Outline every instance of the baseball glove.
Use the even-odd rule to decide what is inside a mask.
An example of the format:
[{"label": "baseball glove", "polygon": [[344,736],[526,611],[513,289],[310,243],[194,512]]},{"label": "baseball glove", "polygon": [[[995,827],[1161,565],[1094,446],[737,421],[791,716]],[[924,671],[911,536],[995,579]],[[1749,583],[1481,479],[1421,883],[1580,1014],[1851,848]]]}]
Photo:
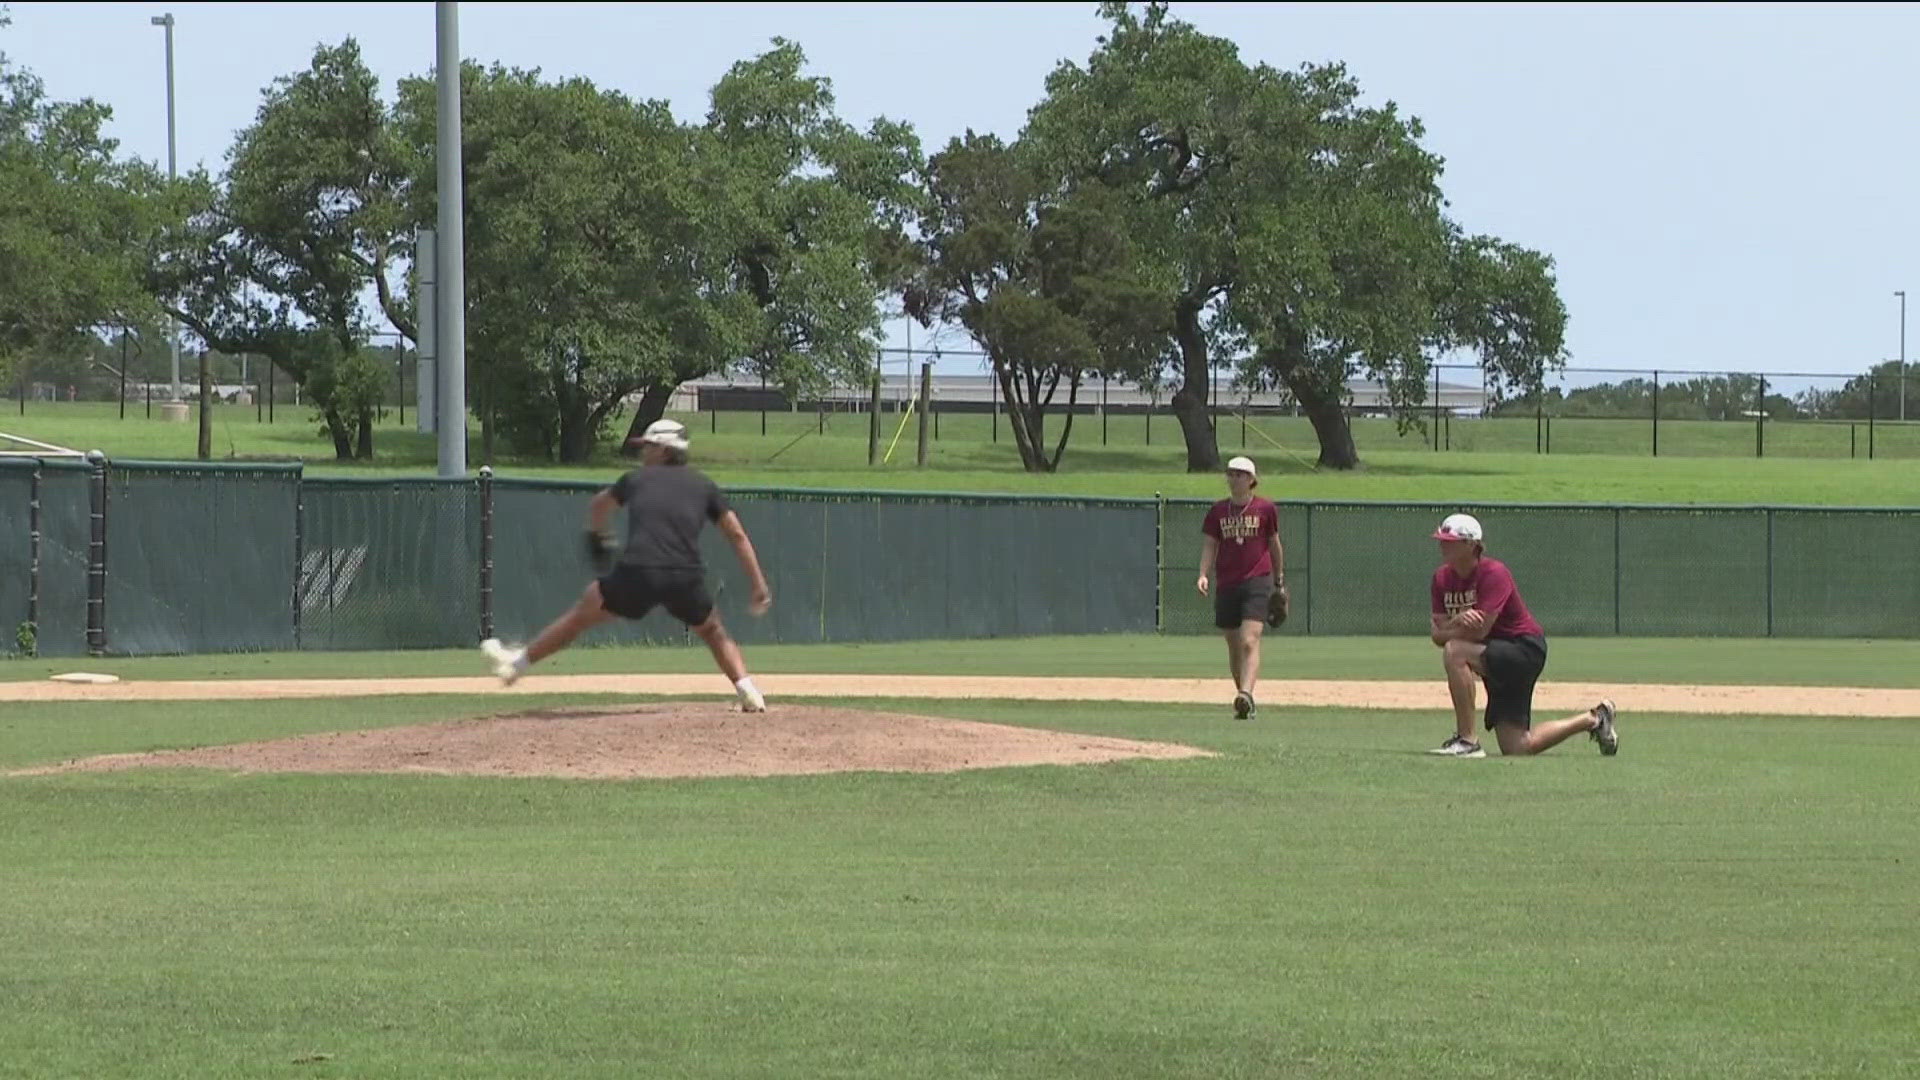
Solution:
[{"label": "baseball glove", "polygon": [[1268,608],[1265,621],[1269,627],[1278,628],[1288,619],[1290,599],[1284,580],[1277,584],[1270,596]]},{"label": "baseball glove", "polygon": [[589,561],[596,572],[604,574],[611,569],[614,553],[614,540],[610,533],[600,532],[589,529],[586,533],[586,550]]}]

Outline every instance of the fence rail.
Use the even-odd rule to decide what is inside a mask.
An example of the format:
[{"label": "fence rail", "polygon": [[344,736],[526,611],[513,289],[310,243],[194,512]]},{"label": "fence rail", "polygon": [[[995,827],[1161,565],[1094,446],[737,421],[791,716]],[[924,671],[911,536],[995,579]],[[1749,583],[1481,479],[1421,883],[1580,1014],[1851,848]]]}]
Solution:
[{"label": "fence rail", "polygon": [[[600,485],[481,476],[475,480],[311,478],[292,466],[0,459],[0,623],[13,631],[0,651],[54,655],[182,654],[239,651],[465,647],[488,635],[527,639],[576,597],[590,572],[579,554],[585,495]],[[1920,637],[1920,508],[1543,504],[1441,505],[1283,501],[1280,509],[1294,616],[1281,634],[1425,635],[1432,524],[1450,511],[1476,512],[1550,635],[1856,637]],[[777,597],[767,618],[746,618],[744,583],[724,542],[710,531],[702,543],[713,591],[730,628],[744,642],[846,642],[1102,633],[1212,633],[1210,604],[1195,589],[1205,501],[738,488],[728,493],[748,526]],[[685,629],[661,614],[595,632],[598,641],[687,644]]]}]

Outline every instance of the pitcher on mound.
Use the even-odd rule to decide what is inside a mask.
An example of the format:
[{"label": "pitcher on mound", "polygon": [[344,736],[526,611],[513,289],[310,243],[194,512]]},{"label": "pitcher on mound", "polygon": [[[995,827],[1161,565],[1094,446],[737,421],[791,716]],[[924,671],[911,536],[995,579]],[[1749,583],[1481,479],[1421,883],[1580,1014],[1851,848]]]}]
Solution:
[{"label": "pitcher on mound", "polygon": [[[739,647],[726,631],[705,584],[705,569],[697,545],[704,525],[712,522],[731,545],[751,583],[750,613],[758,617],[770,608],[771,594],[748,534],[716,483],[688,464],[689,441],[685,426],[664,418],[651,424],[640,437],[642,464],[593,496],[588,508],[587,549],[601,575],[588,584],[578,601],[523,649],[510,649],[495,638],[483,641],[480,648],[503,683],[511,685],[534,664],[563,649],[581,633],[616,617],[639,621],[658,605],[687,626],[708,645],[719,667],[733,685],[742,711],[764,712],[766,702],[748,674]],[[625,507],[628,520],[627,542],[616,558],[608,520],[616,507]]]}]

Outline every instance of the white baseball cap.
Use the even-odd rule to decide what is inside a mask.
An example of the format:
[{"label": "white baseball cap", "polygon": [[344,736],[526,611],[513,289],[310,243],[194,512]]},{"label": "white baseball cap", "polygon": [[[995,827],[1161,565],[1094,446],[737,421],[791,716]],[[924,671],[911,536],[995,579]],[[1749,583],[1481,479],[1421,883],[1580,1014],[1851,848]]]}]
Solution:
[{"label": "white baseball cap", "polygon": [[1250,458],[1243,456],[1237,456],[1230,459],[1225,466],[1228,471],[1243,471],[1257,478],[1257,471],[1254,463]]},{"label": "white baseball cap", "polygon": [[677,421],[664,418],[650,424],[637,441],[643,443],[651,443],[686,452],[690,444],[685,426]]},{"label": "white baseball cap", "polygon": [[1460,513],[1447,516],[1433,535],[1435,540],[1481,541],[1485,538],[1481,523],[1471,515]]}]

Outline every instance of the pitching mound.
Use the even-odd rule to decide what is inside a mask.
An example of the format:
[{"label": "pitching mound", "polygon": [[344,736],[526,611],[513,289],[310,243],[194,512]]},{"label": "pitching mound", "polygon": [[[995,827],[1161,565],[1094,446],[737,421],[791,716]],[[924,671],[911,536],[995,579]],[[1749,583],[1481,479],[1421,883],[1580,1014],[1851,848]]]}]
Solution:
[{"label": "pitching mound", "polygon": [[658,703],[616,708],[569,708],[401,727],[316,734],[263,742],[88,758],[15,773],[19,775],[154,768],[204,768],[239,772],[396,773],[599,779],[790,775],[858,771],[937,772],[1008,766],[1093,763],[1136,758],[1173,759],[1214,755],[1197,748],[966,721],[783,704],[764,714],[741,714],[721,704]]}]

